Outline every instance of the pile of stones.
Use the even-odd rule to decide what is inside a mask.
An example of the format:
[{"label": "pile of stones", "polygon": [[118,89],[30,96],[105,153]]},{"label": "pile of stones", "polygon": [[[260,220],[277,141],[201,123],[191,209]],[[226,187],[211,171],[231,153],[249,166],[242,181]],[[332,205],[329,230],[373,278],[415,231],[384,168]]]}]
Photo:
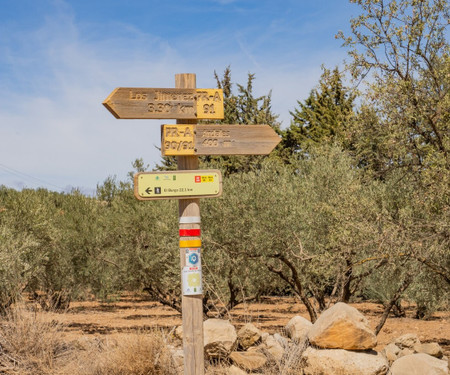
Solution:
[{"label": "pile of stones", "polygon": [[[286,326],[284,335],[278,334],[271,335],[261,331],[250,322],[238,330],[227,320],[209,319],[204,322],[204,344],[205,358],[210,361],[220,361],[230,364],[227,370],[227,375],[243,375],[251,373],[264,373],[266,368],[277,369],[279,374],[318,375],[449,375],[448,358],[444,357],[442,349],[437,343],[421,343],[416,335],[406,334],[396,339],[380,352],[373,351],[377,344],[376,336],[369,326],[367,319],[356,309],[344,303],[338,303],[322,313],[314,324],[300,316],[293,317]],[[174,359],[182,374],[183,364],[183,352],[181,348],[172,347]],[[174,333],[181,340],[183,330],[179,326]]]}]

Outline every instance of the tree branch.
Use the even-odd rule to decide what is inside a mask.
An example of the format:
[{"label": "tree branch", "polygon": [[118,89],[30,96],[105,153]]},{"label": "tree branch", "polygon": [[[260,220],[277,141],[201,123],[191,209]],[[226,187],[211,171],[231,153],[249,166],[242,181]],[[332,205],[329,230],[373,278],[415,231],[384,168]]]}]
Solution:
[{"label": "tree branch", "polygon": [[412,282],[413,281],[413,277],[411,273],[408,273],[405,277],[405,278],[398,288],[385,308],[382,316],[379,323],[375,329],[375,334],[378,335],[385,323],[392,308],[400,297],[401,297],[403,293],[409,286]]}]

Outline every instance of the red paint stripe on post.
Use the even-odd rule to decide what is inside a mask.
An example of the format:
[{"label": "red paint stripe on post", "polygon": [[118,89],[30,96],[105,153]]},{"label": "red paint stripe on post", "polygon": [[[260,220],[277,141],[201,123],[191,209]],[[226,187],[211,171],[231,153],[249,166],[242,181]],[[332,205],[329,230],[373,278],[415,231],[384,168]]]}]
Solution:
[{"label": "red paint stripe on post", "polygon": [[201,230],[199,229],[180,229],[179,232],[179,236],[182,237],[199,237],[201,234]]}]

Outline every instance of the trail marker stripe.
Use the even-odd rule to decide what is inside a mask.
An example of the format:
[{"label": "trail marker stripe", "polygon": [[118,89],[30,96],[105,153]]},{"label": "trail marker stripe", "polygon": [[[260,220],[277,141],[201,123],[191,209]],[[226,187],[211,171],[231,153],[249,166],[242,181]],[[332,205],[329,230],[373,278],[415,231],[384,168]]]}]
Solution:
[{"label": "trail marker stripe", "polygon": [[179,236],[182,237],[199,237],[201,234],[201,230],[199,229],[180,229],[179,232]]},{"label": "trail marker stripe", "polygon": [[182,248],[197,248],[201,247],[201,240],[199,239],[195,239],[197,240],[180,240],[179,243],[179,247]]},{"label": "trail marker stripe", "polygon": [[179,223],[182,224],[197,224],[201,223],[201,217],[197,216],[185,216],[179,218]]}]

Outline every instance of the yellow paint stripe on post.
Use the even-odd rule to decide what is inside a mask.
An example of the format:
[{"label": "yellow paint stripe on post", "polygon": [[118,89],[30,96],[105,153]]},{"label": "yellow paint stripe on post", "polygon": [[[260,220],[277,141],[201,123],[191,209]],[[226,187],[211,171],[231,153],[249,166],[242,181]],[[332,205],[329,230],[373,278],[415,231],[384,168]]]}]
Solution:
[{"label": "yellow paint stripe on post", "polygon": [[193,240],[180,240],[179,243],[180,248],[200,248],[201,246],[201,241],[200,239],[197,239]]}]

